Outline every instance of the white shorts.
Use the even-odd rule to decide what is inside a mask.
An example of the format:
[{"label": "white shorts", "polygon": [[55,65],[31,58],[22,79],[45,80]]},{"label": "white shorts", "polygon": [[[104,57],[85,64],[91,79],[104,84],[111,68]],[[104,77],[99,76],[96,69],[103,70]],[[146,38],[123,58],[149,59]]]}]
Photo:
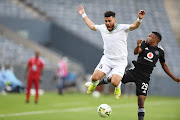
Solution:
[{"label": "white shorts", "polygon": [[125,70],[125,69],[127,65],[127,57],[126,57],[119,59],[110,59],[108,58],[104,55],[103,55],[99,63],[95,69],[95,70],[99,70],[103,72],[107,75],[111,73],[111,75],[116,74],[122,77],[123,77]]}]

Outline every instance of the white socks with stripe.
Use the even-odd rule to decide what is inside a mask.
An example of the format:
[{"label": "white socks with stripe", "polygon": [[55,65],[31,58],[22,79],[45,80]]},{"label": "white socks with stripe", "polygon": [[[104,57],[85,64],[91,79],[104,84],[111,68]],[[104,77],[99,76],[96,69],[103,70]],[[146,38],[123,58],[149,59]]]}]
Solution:
[{"label": "white socks with stripe", "polygon": [[145,113],[145,109],[143,108],[138,108],[138,120],[144,120]]},{"label": "white socks with stripe", "polygon": [[120,81],[119,85],[116,87],[114,88],[119,89],[121,86],[122,82]]},{"label": "white socks with stripe", "polygon": [[92,81],[92,77],[91,75],[90,79],[93,85],[93,86],[97,86],[99,82],[99,80],[97,81]]}]

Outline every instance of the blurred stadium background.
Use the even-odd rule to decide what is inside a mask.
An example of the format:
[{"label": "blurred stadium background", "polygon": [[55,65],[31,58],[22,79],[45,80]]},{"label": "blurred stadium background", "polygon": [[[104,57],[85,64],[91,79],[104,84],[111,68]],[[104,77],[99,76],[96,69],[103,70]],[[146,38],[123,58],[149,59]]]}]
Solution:
[{"label": "blurred stadium background", "polygon": [[[80,92],[84,92],[84,89],[81,84],[87,81],[88,77],[93,71],[102,55],[103,45],[101,37],[99,33],[90,30],[85,24],[77,12],[77,8],[79,4],[83,4],[86,11],[90,19],[92,19],[94,23],[99,24],[104,23],[103,17],[103,13],[108,10],[116,11],[117,21],[119,23],[132,24],[137,18],[137,13],[140,9],[144,9],[146,11],[146,15],[140,28],[130,33],[128,37],[128,49],[129,53],[128,60],[131,61],[138,57],[133,55],[133,50],[136,45],[136,39],[146,39],[148,34],[152,31],[159,31],[162,35],[163,39],[160,45],[165,49],[166,61],[172,73],[177,76],[179,75],[180,61],[180,37],[179,33],[180,29],[179,19],[180,13],[180,0],[105,0],[101,1],[91,0],[92,1],[84,0],[50,0],[0,0],[0,57],[1,55],[0,64],[3,65],[10,65],[14,67],[15,74],[26,86],[26,82],[24,79],[24,71],[28,58],[33,55],[35,50],[39,50],[46,63],[45,71],[42,80],[41,88],[47,90],[55,90],[56,83],[51,81],[55,72],[57,63],[62,54],[66,54],[70,60],[68,64],[69,72],[76,73],[78,77],[75,81],[69,80],[70,84],[74,86],[75,90]],[[158,95],[180,96],[180,92],[175,92],[179,90],[179,85],[177,84],[168,77],[161,68],[159,62],[153,73],[150,85],[149,94]]]},{"label": "blurred stadium background", "polygon": [[[68,65],[69,73],[75,73],[78,77],[66,81],[65,85],[70,86],[64,90],[67,92],[78,92],[83,93],[85,92],[84,83],[89,80],[89,76],[93,71],[102,56],[103,50],[103,44],[102,39],[99,33],[90,30],[85,24],[81,16],[77,12],[77,8],[79,4],[83,5],[89,18],[96,24],[100,24],[104,23],[103,15],[106,10],[111,10],[116,12],[117,23],[132,24],[137,18],[137,14],[139,10],[143,9],[147,12],[141,26],[136,30],[130,33],[128,37],[128,49],[129,53],[128,58],[129,62],[130,62],[138,57],[133,55],[133,49],[135,48],[137,39],[146,39],[149,33],[153,31],[157,31],[161,33],[163,38],[160,44],[165,50],[166,63],[167,63],[171,71],[175,76],[180,77],[180,33],[179,35],[180,25],[179,21],[180,17],[180,0],[0,0],[0,62],[1,66],[5,65],[9,65],[13,66],[15,74],[22,82],[25,88],[27,83],[24,79],[24,73],[27,61],[33,55],[35,50],[41,51],[40,52],[45,61],[45,70],[40,87],[46,91],[56,91],[56,83],[53,79],[57,66],[59,60],[63,54],[67,55],[69,60]],[[172,96],[180,97],[180,89],[179,85],[166,75],[162,69],[160,64],[158,63],[152,75],[149,88],[149,95]],[[107,93],[112,90],[103,86],[96,89]],[[122,85],[123,93],[126,86]]]}]

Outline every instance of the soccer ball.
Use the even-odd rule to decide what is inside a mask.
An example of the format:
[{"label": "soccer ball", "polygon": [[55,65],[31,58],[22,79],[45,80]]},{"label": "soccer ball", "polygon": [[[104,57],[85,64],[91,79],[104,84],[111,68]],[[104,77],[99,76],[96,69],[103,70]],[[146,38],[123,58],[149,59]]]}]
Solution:
[{"label": "soccer ball", "polygon": [[85,84],[85,88],[86,86],[87,88],[93,83],[91,82],[86,82]]},{"label": "soccer ball", "polygon": [[112,110],[110,106],[106,104],[102,104],[98,107],[97,111],[100,116],[104,118],[110,116],[112,112]]},{"label": "soccer ball", "polygon": [[100,92],[98,91],[94,91],[92,94],[93,97],[95,98],[99,98],[100,96]]}]

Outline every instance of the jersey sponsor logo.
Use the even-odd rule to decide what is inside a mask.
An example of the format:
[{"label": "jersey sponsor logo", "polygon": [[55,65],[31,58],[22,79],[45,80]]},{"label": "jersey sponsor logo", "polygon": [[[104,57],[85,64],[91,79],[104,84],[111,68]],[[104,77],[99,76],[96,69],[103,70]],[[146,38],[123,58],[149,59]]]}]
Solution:
[{"label": "jersey sponsor logo", "polygon": [[151,59],[152,59],[154,55],[153,54],[152,52],[149,52],[147,55],[148,58]]},{"label": "jersey sponsor logo", "polygon": [[154,56],[155,55],[151,52],[150,52],[146,55],[148,56],[143,58],[148,61],[153,62],[153,60],[151,60]]},{"label": "jersey sponsor logo", "polygon": [[154,61],[145,57],[144,58],[144,59],[150,62],[152,62]]}]

